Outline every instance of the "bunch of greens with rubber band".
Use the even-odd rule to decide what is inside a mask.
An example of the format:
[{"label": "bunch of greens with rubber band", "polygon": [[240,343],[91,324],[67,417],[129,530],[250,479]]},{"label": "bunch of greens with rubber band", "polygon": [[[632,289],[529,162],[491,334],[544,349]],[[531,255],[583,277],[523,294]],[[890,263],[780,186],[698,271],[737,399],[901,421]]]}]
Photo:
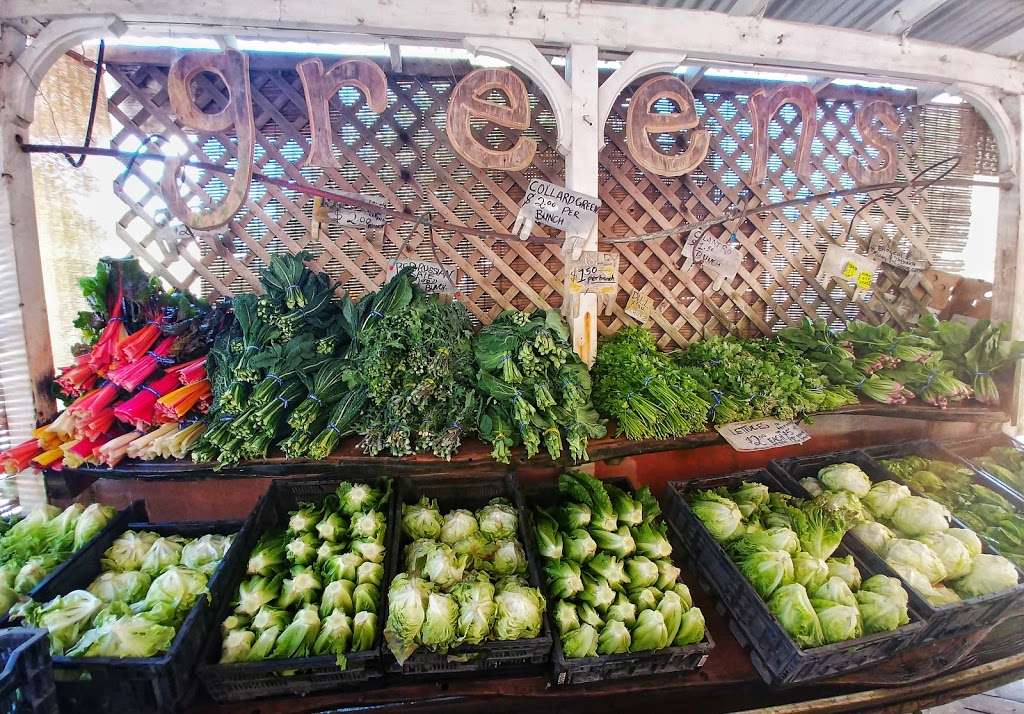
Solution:
[{"label": "bunch of greens with rubber band", "polygon": [[366,400],[357,430],[364,436],[360,447],[371,456],[386,451],[395,456],[427,452],[449,460],[461,444],[463,436],[475,430],[476,398],[474,388],[471,328],[467,311],[462,304],[445,302],[435,296],[426,294],[413,285],[410,272],[407,268],[393,278],[387,287],[388,292],[360,321],[357,361],[359,377],[366,390]]},{"label": "bunch of greens with rubber band", "polygon": [[510,462],[510,448],[523,444],[528,458],[537,454],[542,444],[552,459],[561,458],[564,443],[568,444],[570,457],[576,461],[587,460],[587,439],[603,437],[605,429],[590,401],[591,382],[589,372],[569,345],[569,330],[560,314],[555,310],[539,311],[530,314],[507,309],[476,335],[473,345],[477,368],[476,387],[481,398],[478,425],[480,437],[492,445],[492,457],[504,463]]},{"label": "bunch of greens with rubber band", "polygon": [[703,429],[711,405],[702,396],[706,392],[690,374],[676,366],[668,355],[659,352],[651,333],[639,326],[624,327],[612,337],[600,343],[592,375],[594,380],[593,399],[598,412],[617,421],[618,433],[631,439],[660,438],[685,435]]},{"label": "bunch of greens with rubber band", "polygon": [[988,320],[979,320],[972,325],[956,321],[941,321],[931,315],[925,315],[920,321],[918,331],[932,340],[937,344],[959,378],[973,386],[975,400],[994,407],[1000,405],[1000,396],[994,377],[998,372],[1024,357],[1024,342],[1009,340],[1009,325],[993,323]]},{"label": "bunch of greens with rubber band", "polygon": [[831,385],[819,366],[786,342],[774,338],[751,340],[726,336],[694,343],[673,355],[677,363],[705,388],[710,404],[709,421],[718,424],[768,417],[790,420],[800,418],[810,413],[833,410],[840,406],[857,402],[856,395],[846,387]]}]

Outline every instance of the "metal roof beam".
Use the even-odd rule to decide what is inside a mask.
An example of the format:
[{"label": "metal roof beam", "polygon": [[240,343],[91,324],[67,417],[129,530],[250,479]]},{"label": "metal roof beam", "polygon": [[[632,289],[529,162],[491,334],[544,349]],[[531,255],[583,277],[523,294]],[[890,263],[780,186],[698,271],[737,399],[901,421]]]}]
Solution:
[{"label": "metal roof beam", "polygon": [[992,54],[1019,57],[1024,55],[1024,27],[997,40],[984,48],[984,51]]},{"label": "metal roof beam", "polygon": [[904,0],[881,18],[867,28],[869,31],[893,35],[902,35],[907,32],[918,22],[948,2],[948,0]]}]

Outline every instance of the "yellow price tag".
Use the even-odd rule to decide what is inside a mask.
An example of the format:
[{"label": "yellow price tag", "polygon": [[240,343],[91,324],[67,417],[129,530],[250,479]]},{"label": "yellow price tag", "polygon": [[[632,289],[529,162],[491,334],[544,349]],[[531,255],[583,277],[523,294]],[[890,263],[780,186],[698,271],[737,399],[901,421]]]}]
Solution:
[{"label": "yellow price tag", "polygon": [[859,273],[856,282],[859,289],[867,290],[872,286],[873,274],[870,272],[864,271]]},{"label": "yellow price tag", "polygon": [[842,272],[842,276],[847,279],[852,279],[857,276],[858,270],[856,265],[852,261],[848,261],[844,266]]}]

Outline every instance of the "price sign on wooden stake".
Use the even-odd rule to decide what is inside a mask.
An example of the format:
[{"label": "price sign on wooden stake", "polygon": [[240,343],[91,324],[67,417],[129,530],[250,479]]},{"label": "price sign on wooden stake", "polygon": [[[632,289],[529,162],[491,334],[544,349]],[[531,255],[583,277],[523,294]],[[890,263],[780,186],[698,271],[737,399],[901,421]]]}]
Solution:
[{"label": "price sign on wooden stake", "polygon": [[794,422],[774,419],[761,419],[742,422],[737,422],[716,426],[716,430],[736,451],[757,451],[801,444],[812,438],[804,429]]}]

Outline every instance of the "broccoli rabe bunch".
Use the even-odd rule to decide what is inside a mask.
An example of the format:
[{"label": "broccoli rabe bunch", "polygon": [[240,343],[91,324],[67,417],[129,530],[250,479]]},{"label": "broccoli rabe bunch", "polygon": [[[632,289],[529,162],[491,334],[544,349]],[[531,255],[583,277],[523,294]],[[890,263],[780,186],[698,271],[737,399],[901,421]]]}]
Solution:
[{"label": "broccoli rabe bunch", "polygon": [[705,623],[701,610],[693,605],[688,587],[678,580],[681,570],[673,564],[665,525],[659,521],[660,508],[647,487],[633,495],[581,472],[569,472],[559,476],[560,503],[548,509],[535,509],[537,545],[544,560],[549,593],[555,600],[552,611],[566,657],[573,658],[653,650],[698,643],[704,638]]},{"label": "broccoli rabe bunch", "polygon": [[370,650],[375,642],[385,550],[386,514],[391,482],[375,485],[344,482],[318,505],[304,504],[289,514],[287,525],[264,534],[249,556],[246,578],[239,585],[232,613],[222,622],[222,663],[322,656],[332,656],[343,666],[346,653]]},{"label": "broccoli rabe bunch", "polygon": [[492,445],[492,457],[507,464],[511,458],[510,449],[523,444],[529,459],[543,447],[552,459],[559,459],[566,444],[573,461],[587,460],[587,441],[605,435],[605,428],[590,401],[591,382],[589,372],[570,346],[568,326],[556,310],[536,311],[529,314],[514,310],[506,310],[476,335],[474,345],[477,373],[477,389],[482,400],[478,417],[478,428],[481,438]]},{"label": "broccoli rabe bunch", "polygon": [[536,588],[531,588],[523,577],[527,571],[526,553],[519,538],[517,511],[505,498],[495,498],[474,513],[467,509],[455,509],[442,516],[435,501],[424,496],[419,502],[403,505],[402,521],[404,570],[393,579],[388,592],[388,617],[383,636],[400,665],[421,646],[436,652],[445,652],[464,643],[474,645],[487,640],[516,640],[538,637],[542,624],[546,601]]},{"label": "broccoli rabe bunch", "polygon": [[55,656],[136,658],[156,656],[169,648],[182,622],[197,600],[208,593],[208,580],[218,568],[233,540],[233,535],[208,534],[195,538],[128,530],[121,534],[104,553],[101,560],[102,572],[83,590],[75,590],[42,604],[30,601],[15,607],[11,614],[29,626],[49,629],[50,652]]},{"label": "broccoli rabe bunch", "polygon": [[[733,487],[694,491],[689,498],[692,511],[721,545],[798,646],[810,648],[895,629],[909,622],[908,596],[899,580],[879,573],[863,581],[852,556],[833,556],[849,527],[862,518],[856,498],[816,498],[809,501],[770,491],[766,484],[744,480]],[[856,475],[839,470],[827,478],[863,486]]]}]

